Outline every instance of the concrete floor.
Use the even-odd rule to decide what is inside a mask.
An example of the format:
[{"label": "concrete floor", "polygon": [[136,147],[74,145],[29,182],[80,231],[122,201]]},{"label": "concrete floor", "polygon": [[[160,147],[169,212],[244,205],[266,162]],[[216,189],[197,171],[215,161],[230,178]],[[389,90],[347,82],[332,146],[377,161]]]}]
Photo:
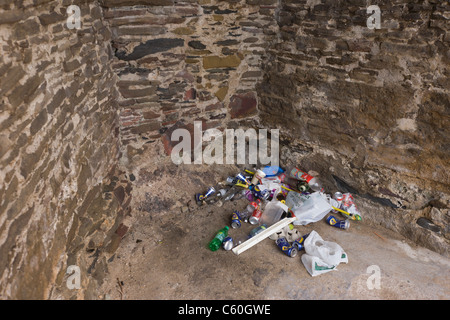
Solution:
[{"label": "concrete floor", "polygon": [[[430,250],[415,246],[400,236],[386,229],[367,225],[362,221],[352,221],[349,230],[341,230],[327,225],[324,220],[305,226],[296,226],[302,235],[314,230],[325,240],[338,243],[348,254],[349,264],[339,264],[337,270],[314,277],[310,276],[303,265],[300,257],[304,250],[295,258],[288,257],[280,251],[273,240],[267,239],[238,256],[222,249],[213,253],[206,247],[218,229],[230,224],[230,216],[234,209],[241,210],[245,208],[247,200],[227,202],[221,207],[213,205],[198,207],[192,201],[195,192],[200,192],[211,182],[226,178],[229,168],[173,168],[169,166],[164,169],[153,167],[140,168],[134,191],[134,208],[131,220],[132,226],[125,237],[112,262],[108,264],[109,273],[101,289],[103,299],[190,299],[194,300],[213,299],[347,299],[450,299],[450,260]],[[378,266],[380,271],[380,288],[370,290],[367,283],[372,273],[369,266]],[[249,231],[253,226],[245,223],[240,229],[230,229],[231,237]]]}]

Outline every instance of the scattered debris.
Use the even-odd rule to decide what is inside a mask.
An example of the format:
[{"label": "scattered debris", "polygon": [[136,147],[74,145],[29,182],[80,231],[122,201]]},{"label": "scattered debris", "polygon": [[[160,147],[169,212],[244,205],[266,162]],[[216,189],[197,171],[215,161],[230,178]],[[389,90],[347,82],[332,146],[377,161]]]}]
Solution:
[{"label": "scattered debris", "polygon": [[[294,226],[311,224],[325,219],[328,224],[338,229],[349,230],[350,221],[361,221],[362,218],[351,193],[336,192],[333,196],[326,194],[319,179],[293,166],[283,169],[277,166],[268,166],[253,171],[247,170],[240,172],[213,186],[209,186],[204,193],[196,193],[194,199],[197,206],[213,205],[222,206],[224,202],[245,198],[250,202],[243,211],[234,210],[230,218],[230,226],[225,226],[218,231],[207,247],[212,251],[216,251],[223,247],[226,251],[230,250],[237,255],[241,254],[266,238],[273,240],[283,253],[292,258],[298,256],[301,251],[305,251],[301,256],[301,260],[310,274],[315,276],[335,269],[340,262],[348,263],[347,253],[336,243],[325,241],[314,231],[303,236]],[[249,223],[256,226],[247,234],[238,234],[233,238],[231,233],[239,233],[243,223]],[[342,214],[344,219],[338,219],[337,214]]]}]

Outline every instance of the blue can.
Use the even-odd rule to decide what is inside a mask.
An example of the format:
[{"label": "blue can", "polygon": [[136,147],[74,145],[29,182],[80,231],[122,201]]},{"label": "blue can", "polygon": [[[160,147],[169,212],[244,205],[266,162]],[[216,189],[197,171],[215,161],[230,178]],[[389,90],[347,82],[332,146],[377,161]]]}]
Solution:
[{"label": "blue can", "polygon": [[215,188],[214,187],[210,187],[207,191],[204,196],[204,198],[207,198],[216,192]]},{"label": "blue can", "polygon": [[270,191],[266,189],[262,190],[257,186],[251,186],[249,189],[252,193],[255,198],[266,200],[270,195]]},{"label": "blue can", "polygon": [[248,182],[245,176],[241,173],[237,174],[235,178],[237,181],[238,182],[245,184],[248,184]]},{"label": "blue can", "polygon": [[242,219],[239,211],[234,211],[232,215],[231,222],[231,224],[232,228],[236,229],[241,227],[241,223]]},{"label": "blue can", "polygon": [[337,228],[344,229],[348,229],[350,224],[348,220],[340,220],[335,217],[331,215],[326,220],[328,224]]},{"label": "blue can", "polygon": [[296,248],[297,248],[298,251],[300,251],[304,249],[304,241],[307,237],[310,234],[305,234],[307,235],[302,236],[298,239],[293,242],[292,246]]},{"label": "blue can", "polygon": [[225,237],[222,244],[224,249],[228,251],[232,249],[234,245],[233,240],[231,237],[227,236],[226,239]]},{"label": "blue can", "polygon": [[276,240],[276,243],[279,248],[287,255],[290,257],[294,257],[297,255],[298,251],[299,250],[295,247],[290,245],[286,238],[284,237]]},{"label": "blue can", "polygon": [[197,203],[199,203],[205,200],[210,196],[216,192],[215,188],[214,187],[210,187],[205,194],[198,193],[195,195],[195,199]]}]

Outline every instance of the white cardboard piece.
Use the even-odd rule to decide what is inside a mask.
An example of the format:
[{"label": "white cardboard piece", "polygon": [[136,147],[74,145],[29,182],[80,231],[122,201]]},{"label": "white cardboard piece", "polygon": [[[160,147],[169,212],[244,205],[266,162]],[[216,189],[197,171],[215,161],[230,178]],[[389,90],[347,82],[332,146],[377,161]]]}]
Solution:
[{"label": "white cardboard piece", "polygon": [[279,221],[263,231],[244,242],[232,249],[233,252],[237,255],[238,255],[247,250],[271,235],[276,232],[279,231],[289,224],[294,222],[297,219],[294,217],[290,218],[285,218]]}]

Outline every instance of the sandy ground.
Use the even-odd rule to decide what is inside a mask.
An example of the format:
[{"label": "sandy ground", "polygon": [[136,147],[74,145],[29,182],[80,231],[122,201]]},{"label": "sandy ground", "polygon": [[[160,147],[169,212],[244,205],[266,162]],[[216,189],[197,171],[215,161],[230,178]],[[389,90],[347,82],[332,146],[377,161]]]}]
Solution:
[{"label": "sandy ground", "polygon": [[[267,299],[282,300],[311,299],[317,300],[330,299],[356,300],[361,299],[450,299],[450,260],[430,250],[416,246],[397,234],[385,229],[368,225],[363,221],[352,221],[349,230],[337,229],[326,224],[325,220],[296,228],[302,235],[315,230],[324,240],[338,243],[347,252],[349,263],[339,265],[336,270],[314,277],[307,272],[300,258],[304,251],[294,258],[290,258],[280,251],[273,240],[266,239],[240,255],[221,249],[213,253],[206,247],[218,230],[230,224],[232,210],[244,210],[248,201],[244,199],[237,201],[226,202],[221,206],[213,205],[197,206],[193,200],[195,192],[204,192],[208,186],[237,173],[234,166],[208,166],[190,165],[176,166],[168,160],[132,167],[136,179],[133,191],[133,210],[128,222],[132,225],[113,259],[108,265],[109,272],[101,290],[103,299],[190,299],[194,300],[213,299]],[[230,237],[248,233],[254,226],[245,223],[240,229],[230,229]],[[375,268],[380,271],[379,289],[371,286]]]}]

